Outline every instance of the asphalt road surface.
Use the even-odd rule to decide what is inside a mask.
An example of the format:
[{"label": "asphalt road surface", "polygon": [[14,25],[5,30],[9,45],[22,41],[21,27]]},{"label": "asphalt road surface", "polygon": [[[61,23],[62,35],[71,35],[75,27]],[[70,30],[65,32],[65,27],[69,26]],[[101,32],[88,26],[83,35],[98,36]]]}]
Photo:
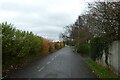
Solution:
[{"label": "asphalt road surface", "polygon": [[73,52],[71,47],[67,46],[68,47],[65,47],[56,52],[53,53],[33,63],[32,63],[29,65],[20,70],[19,70],[8,76],[8,78],[96,78],[96,77],[89,68],[84,62],[81,56]]}]

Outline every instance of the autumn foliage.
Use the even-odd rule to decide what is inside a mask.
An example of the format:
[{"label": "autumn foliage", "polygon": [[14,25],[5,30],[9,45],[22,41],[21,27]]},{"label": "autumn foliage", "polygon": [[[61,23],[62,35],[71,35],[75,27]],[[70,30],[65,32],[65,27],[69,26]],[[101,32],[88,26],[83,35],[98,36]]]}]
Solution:
[{"label": "autumn foliage", "polygon": [[47,39],[43,39],[42,47],[42,51],[43,55],[47,55],[49,51],[49,41]]},{"label": "autumn foliage", "polygon": [[55,50],[55,43],[53,42],[49,42],[49,52],[54,52]]},{"label": "autumn foliage", "polygon": [[43,39],[43,41],[42,45],[43,43],[42,50],[43,55],[48,55],[48,54],[53,52],[57,50],[62,48],[63,46],[64,48],[64,42],[56,42],[50,41],[46,39]]},{"label": "autumn foliage", "polygon": [[[53,52],[63,47],[64,43],[60,42],[56,42],[50,41],[42,37],[35,35],[31,32],[26,31],[22,31],[14,28],[13,25],[9,24],[6,22],[7,23],[2,23],[1,22],[0,27],[2,27],[2,68],[3,76],[9,72],[13,70],[18,69],[20,67],[22,67],[27,64],[38,59],[43,57],[44,56],[48,55],[48,54]],[[63,46],[60,46],[61,45]]]}]

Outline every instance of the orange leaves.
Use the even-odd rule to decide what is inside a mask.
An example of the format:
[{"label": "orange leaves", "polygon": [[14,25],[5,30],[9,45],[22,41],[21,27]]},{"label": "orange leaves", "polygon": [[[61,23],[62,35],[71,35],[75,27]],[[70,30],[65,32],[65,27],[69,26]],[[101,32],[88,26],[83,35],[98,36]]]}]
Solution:
[{"label": "orange leaves", "polygon": [[65,45],[63,41],[61,43],[60,41],[61,47],[65,47],[63,46]]},{"label": "orange leaves", "polygon": [[35,35],[31,32],[27,31],[22,31],[15,28],[10,24],[4,23],[0,24],[0,25],[2,28],[2,45],[3,43],[2,48],[2,62],[4,67],[3,68],[3,76],[4,76],[9,72],[13,70],[21,67],[39,58],[41,58],[46,55],[48,55],[48,53],[51,53],[58,49],[54,47],[56,46],[55,42],[53,42],[39,36]]},{"label": "orange leaves", "polygon": [[43,55],[48,55],[48,53],[50,53],[54,52],[54,51],[59,49],[63,47],[64,47],[64,42],[53,42],[46,39],[43,39],[42,52]]},{"label": "orange leaves", "polygon": [[47,39],[43,39],[43,43],[42,50],[43,55],[47,55],[49,51],[49,41]]},{"label": "orange leaves", "polygon": [[55,43],[53,42],[49,42],[49,52],[54,52],[55,50]]}]

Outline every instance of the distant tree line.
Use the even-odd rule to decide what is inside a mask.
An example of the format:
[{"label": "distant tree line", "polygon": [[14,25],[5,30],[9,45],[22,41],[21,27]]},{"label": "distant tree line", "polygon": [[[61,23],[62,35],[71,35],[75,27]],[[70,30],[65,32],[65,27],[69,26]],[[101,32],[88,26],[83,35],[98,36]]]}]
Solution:
[{"label": "distant tree line", "polygon": [[48,54],[53,52],[63,47],[64,47],[64,42],[55,42],[51,41],[39,36],[35,35],[31,32],[19,30],[13,27],[13,25],[9,24],[6,22],[5,23],[1,23],[0,26],[2,29],[2,66],[3,76],[4,76],[8,73],[14,70],[18,69],[31,62],[43,57],[43,56],[48,55]]},{"label": "distant tree line", "polygon": [[86,13],[82,15],[80,15],[74,24],[72,24],[65,26],[66,31],[65,32],[60,34],[60,35],[68,46],[69,45],[75,46],[75,51],[84,55],[85,54],[89,55],[94,60],[101,58],[103,53],[103,49],[105,52],[106,58],[105,62],[108,63],[107,60],[109,52],[108,49],[112,42],[118,40],[120,40],[119,32],[120,30],[120,2],[94,2],[96,3],[88,4],[90,6],[88,7],[89,11],[86,11]]}]

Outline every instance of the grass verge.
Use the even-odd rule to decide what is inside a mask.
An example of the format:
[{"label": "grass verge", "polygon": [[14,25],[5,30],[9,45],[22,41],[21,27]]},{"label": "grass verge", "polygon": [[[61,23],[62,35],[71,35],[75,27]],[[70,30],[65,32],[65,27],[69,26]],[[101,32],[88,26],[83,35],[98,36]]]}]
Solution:
[{"label": "grass verge", "polygon": [[85,61],[90,67],[94,72],[95,74],[101,78],[118,78],[118,76],[111,71],[99,64],[98,64],[95,62],[91,60],[85,60]]}]

